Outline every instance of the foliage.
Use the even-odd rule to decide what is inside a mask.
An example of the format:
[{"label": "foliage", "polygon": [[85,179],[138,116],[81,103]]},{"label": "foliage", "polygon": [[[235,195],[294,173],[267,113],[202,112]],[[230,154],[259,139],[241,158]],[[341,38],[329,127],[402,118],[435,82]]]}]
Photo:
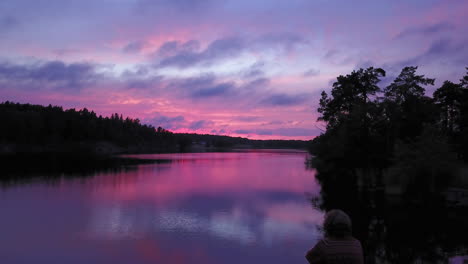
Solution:
[{"label": "foliage", "polygon": [[368,88],[355,89],[367,83],[363,69],[338,77],[331,90],[331,97],[323,91],[318,112],[322,115],[317,119],[326,123],[327,130],[311,142],[310,151],[313,156],[311,164],[316,171],[315,177],[321,185],[320,197],[312,198],[312,204],[324,210],[339,208],[348,213],[353,220],[353,235],[362,241],[367,263],[386,263],[441,262],[447,258],[447,252],[460,254],[459,244],[466,248],[466,242],[459,230],[466,230],[466,207],[458,208],[449,206],[445,199],[450,187],[467,188],[460,185],[465,176],[460,169],[468,159],[468,74],[461,79],[459,84],[446,81],[433,93],[433,98],[426,96],[425,86],[434,85],[434,79],[416,74],[417,67],[405,67],[391,84],[381,90],[377,85],[380,76],[368,71],[374,81],[366,84]]},{"label": "foliage", "polygon": [[300,140],[252,140],[245,138],[214,135],[189,134],[185,133],[177,134],[160,127],[156,128],[150,125],[141,124],[139,119],[125,118],[116,113],[108,117],[97,116],[94,112],[85,108],[81,110],[70,109],[66,110],[58,106],[46,106],[14,103],[8,102],[0,103],[0,117],[5,128],[0,130],[0,153],[5,152],[8,147],[14,148],[9,152],[95,152],[99,147],[107,148],[103,154],[113,154],[117,152],[163,152],[190,151],[193,143],[212,148],[228,148],[242,146],[246,148],[281,148],[306,149],[308,142]]},{"label": "foliage", "polygon": [[434,92],[433,97],[440,110],[440,120],[443,130],[452,135],[460,130],[461,107],[463,103],[463,91],[460,84],[456,84],[449,81],[445,81],[439,89]]},{"label": "foliage", "polygon": [[434,85],[435,79],[427,78],[423,75],[416,75],[416,71],[418,67],[404,67],[398,77],[387,87],[384,90],[385,97],[389,100],[396,103],[400,105],[410,102],[415,99],[419,99],[424,97],[425,90],[421,85]]},{"label": "foliage", "polygon": [[[456,156],[449,146],[447,138],[443,136],[439,130],[434,127],[426,126],[423,130],[422,134],[413,141],[407,143],[401,142],[397,142],[394,155],[394,163],[392,168],[395,173],[403,177],[410,178],[412,183],[420,188],[422,184],[429,184],[429,190],[434,191],[436,187],[442,187],[450,180],[450,176],[454,174],[453,169],[456,168],[457,162]],[[423,181],[424,178],[430,181]]]},{"label": "foliage", "polygon": [[[424,151],[424,144],[429,144],[447,154],[441,155],[438,159],[448,159],[453,156],[447,153],[456,153],[459,158],[467,159],[468,135],[468,115],[467,76],[462,78],[460,85],[447,81],[434,92],[434,99],[425,95],[425,86],[434,85],[434,79],[416,74],[417,67],[405,67],[392,83],[383,89],[378,86],[381,77],[385,76],[385,70],[372,68],[360,69],[344,76],[339,76],[333,84],[330,97],[325,91],[322,94],[317,111],[321,114],[317,120],[326,123],[327,131],[313,140],[310,150],[321,163],[327,162],[337,164],[341,167],[356,168],[367,170],[378,168],[384,170],[396,163],[395,154],[401,155],[401,146],[410,146],[417,149],[414,153],[426,154],[438,152],[434,149],[429,152]],[[444,140],[443,144],[436,144],[436,137],[428,137],[425,131],[427,127],[434,127]],[[427,140],[422,144],[418,144],[423,139]]]},{"label": "foliage", "polygon": [[375,69],[371,67],[365,70],[361,69],[345,76],[341,76],[337,77],[337,81],[333,84],[333,88],[331,94],[331,99],[323,90],[318,111],[321,115],[318,120],[327,122],[327,128],[332,129],[338,126],[344,122],[349,118],[353,117],[353,114],[358,113],[357,117],[365,119],[368,115],[369,108],[370,108],[368,104],[372,104],[372,100],[371,97],[381,90],[376,84],[380,81],[379,77],[385,76],[385,71],[379,68]]},{"label": "foliage", "polygon": [[88,145],[86,143],[109,142],[121,147],[140,145],[150,146],[155,148],[166,147],[174,143],[174,134],[160,127],[157,129],[151,126],[141,124],[139,119],[124,118],[118,114],[113,114],[109,117],[98,116],[93,112],[85,108],[81,110],[70,109],[64,110],[60,107],[50,105],[46,107],[38,105],[12,103],[8,101],[0,104],[0,117],[3,122],[5,129],[0,130],[0,142],[4,144],[12,144],[16,146],[24,146],[29,150],[37,146],[55,149],[62,149],[71,145]]},{"label": "foliage", "polygon": [[233,147],[238,148],[248,148],[271,149],[307,149],[307,145],[311,142],[302,140],[258,140],[250,139],[239,137],[233,137],[222,135],[199,134],[187,133],[181,133],[177,134],[174,134],[178,137],[182,137],[189,138],[193,142],[198,144],[202,144],[208,147],[221,148],[229,148]]}]

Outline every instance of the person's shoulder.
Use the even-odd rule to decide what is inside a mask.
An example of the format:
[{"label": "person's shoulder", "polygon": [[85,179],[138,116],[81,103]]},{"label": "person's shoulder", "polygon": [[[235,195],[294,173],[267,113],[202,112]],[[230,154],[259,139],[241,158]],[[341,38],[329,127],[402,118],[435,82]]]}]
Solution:
[{"label": "person's shoulder", "polygon": [[309,262],[310,263],[321,263],[324,253],[324,248],[326,247],[324,239],[318,241],[314,247],[307,252],[305,257]]},{"label": "person's shoulder", "polygon": [[351,236],[343,238],[327,238],[323,239],[323,245],[326,247],[334,247],[338,246],[343,247],[351,247],[362,248],[361,242],[357,239]]},{"label": "person's shoulder", "polygon": [[330,242],[328,238],[324,238],[322,239],[317,243],[317,247],[322,250],[326,249],[328,246],[329,248]]},{"label": "person's shoulder", "polygon": [[323,250],[323,249],[326,245],[326,243],[325,239],[322,239],[318,241],[313,248],[308,251],[308,253],[311,252],[311,253],[315,252],[319,252]]}]

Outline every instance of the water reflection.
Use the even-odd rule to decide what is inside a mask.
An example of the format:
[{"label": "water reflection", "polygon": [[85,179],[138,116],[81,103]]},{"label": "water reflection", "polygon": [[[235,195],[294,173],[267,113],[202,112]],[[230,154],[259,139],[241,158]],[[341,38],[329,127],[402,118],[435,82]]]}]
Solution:
[{"label": "water reflection", "polygon": [[114,175],[123,174],[137,169],[136,165],[143,164],[163,164],[170,163],[171,159],[148,159],[125,157],[87,157],[71,155],[49,154],[19,154],[17,155],[1,156],[0,159],[2,171],[0,175],[0,187],[8,188],[12,186],[19,185],[41,183],[53,185],[59,184],[64,180],[82,178],[80,179],[91,178],[104,174],[110,174]]},{"label": "water reflection", "polygon": [[[417,188],[414,186],[419,182],[413,182],[407,185],[400,183],[401,194],[394,194],[394,189],[389,189],[390,184],[386,183],[384,178],[379,184],[362,181],[361,176],[357,171],[344,169],[339,167],[328,166],[319,168],[316,176],[322,187],[320,195],[312,199],[313,204],[323,210],[340,208],[349,213],[353,221],[353,233],[362,242],[367,263],[461,263],[468,261],[468,241],[466,237],[468,233],[468,211],[466,206],[453,206],[447,202],[446,195],[442,192],[435,192],[421,179]],[[449,186],[438,186],[441,190]]]},{"label": "water reflection", "polygon": [[172,163],[138,165],[129,170],[96,172],[92,177],[70,179],[65,177],[54,185],[45,185],[39,182],[5,188],[0,193],[0,207],[2,211],[0,222],[0,254],[12,262],[38,262],[99,263],[105,262],[126,263],[304,263],[304,251],[316,242],[321,235],[318,227],[322,220],[322,212],[311,208],[305,193],[319,194],[320,189],[311,172],[304,169],[305,153],[251,152],[247,153],[216,153],[157,155],[150,158],[171,159]]}]

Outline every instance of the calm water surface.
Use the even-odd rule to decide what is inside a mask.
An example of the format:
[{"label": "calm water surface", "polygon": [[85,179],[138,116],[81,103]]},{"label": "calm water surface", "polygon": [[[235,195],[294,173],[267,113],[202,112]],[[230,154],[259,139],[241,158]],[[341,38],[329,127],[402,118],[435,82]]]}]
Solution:
[{"label": "calm water surface", "polygon": [[305,263],[304,254],[322,236],[318,229],[323,217],[322,212],[313,209],[307,199],[306,193],[317,195],[321,189],[314,179],[314,172],[306,169],[304,163],[307,154],[299,152],[269,152],[214,153],[144,155],[140,157],[168,159],[169,163],[133,166],[117,172],[97,172],[94,176],[83,178],[64,178],[52,183],[39,181],[0,189],[0,263],[232,263]]}]

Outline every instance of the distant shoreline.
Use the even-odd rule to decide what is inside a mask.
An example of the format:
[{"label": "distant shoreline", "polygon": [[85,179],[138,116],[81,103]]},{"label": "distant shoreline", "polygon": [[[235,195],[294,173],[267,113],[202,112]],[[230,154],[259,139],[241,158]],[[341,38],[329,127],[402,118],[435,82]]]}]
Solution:
[{"label": "distant shoreline", "polygon": [[234,149],[307,149],[310,141],[298,140],[257,140],[245,138],[219,135],[184,133],[174,133],[161,127],[156,127],[141,123],[139,119],[125,118],[120,114],[116,113],[107,118],[97,114],[93,111],[85,108],[80,110],[70,109],[64,109],[60,106],[47,106],[17,103],[6,101],[0,104],[0,112],[4,125],[4,129],[0,130],[0,155],[15,155],[19,153],[26,155],[58,154],[63,155],[86,155],[104,157],[119,154],[166,153],[228,151]]}]

